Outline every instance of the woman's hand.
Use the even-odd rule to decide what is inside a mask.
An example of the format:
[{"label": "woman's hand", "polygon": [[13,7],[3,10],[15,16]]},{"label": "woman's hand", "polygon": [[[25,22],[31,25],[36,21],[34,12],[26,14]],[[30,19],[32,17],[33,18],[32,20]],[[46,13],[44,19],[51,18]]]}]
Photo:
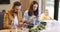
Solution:
[{"label": "woman's hand", "polygon": [[32,22],[34,18],[35,20],[36,16],[32,15],[32,16],[29,20],[29,22]]},{"label": "woman's hand", "polygon": [[33,15],[32,14],[32,19],[35,19],[37,17]]}]

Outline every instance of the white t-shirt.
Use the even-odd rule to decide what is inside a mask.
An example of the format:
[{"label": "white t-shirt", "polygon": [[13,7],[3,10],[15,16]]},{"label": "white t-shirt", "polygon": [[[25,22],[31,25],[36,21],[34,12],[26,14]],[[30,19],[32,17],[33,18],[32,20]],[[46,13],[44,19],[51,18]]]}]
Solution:
[{"label": "white t-shirt", "polygon": [[13,21],[14,25],[18,25],[18,18],[16,14],[14,14],[14,23]]}]

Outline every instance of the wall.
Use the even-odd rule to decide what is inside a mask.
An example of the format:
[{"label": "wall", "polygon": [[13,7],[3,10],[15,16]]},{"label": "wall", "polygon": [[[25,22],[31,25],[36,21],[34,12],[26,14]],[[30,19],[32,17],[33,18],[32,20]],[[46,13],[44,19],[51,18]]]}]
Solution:
[{"label": "wall", "polygon": [[[22,4],[22,10],[24,10],[24,11],[28,9],[29,9],[30,3],[33,1],[35,1],[33,0],[10,0],[10,4],[0,4],[0,12],[4,9],[7,11],[11,9],[13,5],[14,2],[16,1],[20,1]],[[38,2],[40,0],[35,0],[36,1]]]},{"label": "wall", "polygon": [[20,0],[20,1],[22,4],[22,10],[24,10],[24,11],[28,9],[29,9],[30,5],[32,1],[37,1],[38,2],[40,0]]},{"label": "wall", "polygon": [[20,0],[20,1],[22,5],[22,10],[24,10],[24,11],[28,9],[29,7],[29,1],[31,0]]},{"label": "wall", "polygon": [[19,0],[10,0],[10,4],[0,4],[0,13],[4,8],[6,11],[11,9],[14,2],[17,1],[21,1]]}]

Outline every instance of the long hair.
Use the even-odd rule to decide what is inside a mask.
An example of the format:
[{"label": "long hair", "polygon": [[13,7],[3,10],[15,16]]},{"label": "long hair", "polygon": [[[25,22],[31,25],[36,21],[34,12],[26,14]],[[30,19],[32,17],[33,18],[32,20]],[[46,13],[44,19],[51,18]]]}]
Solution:
[{"label": "long hair", "polygon": [[38,5],[39,4],[35,1],[33,1],[30,6],[28,13],[29,16],[33,16],[31,15],[35,14],[33,15],[38,16],[38,6],[37,9],[36,11],[33,11],[33,5],[36,4]]}]

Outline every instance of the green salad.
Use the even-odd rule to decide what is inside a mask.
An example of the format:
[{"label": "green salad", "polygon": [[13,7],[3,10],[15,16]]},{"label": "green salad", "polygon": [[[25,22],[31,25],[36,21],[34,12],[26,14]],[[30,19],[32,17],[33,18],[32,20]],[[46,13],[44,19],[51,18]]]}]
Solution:
[{"label": "green salad", "polygon": [[41,30],[45,29],[45,25],[41,24],[39,24],[36,28],[32,28],[31,27],[30,32],[38,32],[36,31]]}]

